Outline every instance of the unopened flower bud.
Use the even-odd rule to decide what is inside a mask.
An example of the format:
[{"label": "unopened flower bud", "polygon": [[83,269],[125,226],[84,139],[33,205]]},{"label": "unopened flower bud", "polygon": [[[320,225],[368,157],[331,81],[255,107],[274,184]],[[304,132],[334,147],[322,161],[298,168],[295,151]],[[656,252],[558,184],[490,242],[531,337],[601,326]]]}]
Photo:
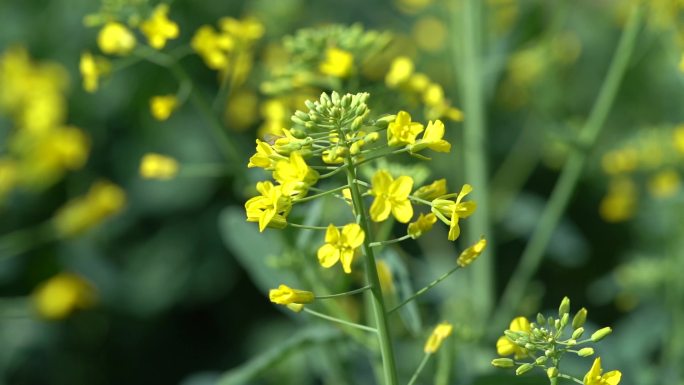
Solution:
[{"label": "unopened flower bud", "polygon": [[577,341],[574,339],[570,339],[566,342],[568,346],[573,346],[577,344]]},{"label": "unopened flower bud", "polygon": [[593,342],[597,342],[601,340],[611,333],[612,329],[609,327],[605,327],[603,328],[598,330],[591,335],[591,339]]},{"label": "unopened flower bud", "polygon": [[561,321],[561,328],[564,328],[568,323],[569,319],[569,315],[570,314],[566,313],[562,316]]},{"label": "unopened flower bud", "polygon": [[546,319],[545,318],[541,313],[538,313],[537,316],[537,322],[540,326],[545,324],[546,323]]},{"label": "unopened flower bud", "polygon": [[552,379],[558,377],[559,372],[557,368],[555,367],[551,367],[547,369],[547,375],[549,379]]},{"label": "unopened flower bud", "polygon": [[566,314],[569,313],[570,307],[570,300],[567,296],[565,297],[564,297],[560,304],[558,313],[561,318]]},{"label": "unopened flower bud", "polygon": [[586,320],[587,312],[586,308],[581,308],[576,314],[573,319],[572,325],[573,329],[577,329],[583,326]]},{"label": "unopened flower bud", "polygon": [[512,359],[508,358],[498,358],[491,361],[491,364],[496,367],[501,368],[509,368],[514,366],[514,362]]},{"label": "unopened flower bud", "polygon": [[594,354],[594,349],[590,347],[580,349],[577,353],[577,355],[581,357],[585,357],[590,356]]},{"label": "unopened flower bud", "polygon": [[545,363],[548,359],[548,357],[544,356],[539,356],[535,361],[535,362],[537,365],[541,365]]},{"label": "unopened flower bud", "polygon": [[582,336],[584,332],[584,328],[583,327],[579,327],[574,331],[572,335],[572,339],[578,339]]},{"label": "unopened flower bud", "polygon": [[534,368],[534,365],[530,364],[531,363],[527,363],[522,365],[516,369],[516,375],[520,375],[524,374],[528,372]]}]

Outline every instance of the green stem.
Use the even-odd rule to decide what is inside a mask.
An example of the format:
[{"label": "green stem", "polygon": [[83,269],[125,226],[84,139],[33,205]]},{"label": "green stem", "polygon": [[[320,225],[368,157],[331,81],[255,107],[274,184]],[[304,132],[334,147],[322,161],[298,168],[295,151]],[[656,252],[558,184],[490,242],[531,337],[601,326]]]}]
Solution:
[{"label": "green stem", "polygon": [[339,192],[347,188],[346,184],[345,186],[341,186],[321,193],[309,196],[299,199],[295,200],[294,203],[300,203],[308,201],[325,196],[333,194],[337,192]]},{"label": "green stem", "polygon": [[461,268],[460,266],[456,266],[433,281],[426,286],[419,290],[411,296],[403,301],[398,305],[386,312],[388,315],[399,309],[405,305],[412,301],[418,297],[424,294],[429,290],[452,274],[457,270]]},{"label": "green stem", "polygon": [[350,154],[347,154],[346,167],[347,182],[351,191],[353,207],[357,217],[357,222],[365,233],[363,248],[366,259],[366,278],[368,283],[371,287],[370,291],[373,310],[375,315],[381,354],[383,362],[383,368],[385,379],[385,385],[397,385],[398,381],[396,371],[396,367],[390,332],[385,310],[385,306],[373,249],[370,245],[371,233],[366,211],[359,188],[356,182],[356,169]]},{"label": "green stem", "polygon": [[370,243],[370,247],[377,247],[401,242],[410,239],[411,237],[410,235],[406,235],[399,238],[388,240],[383,241],[373,242]]},{"label": "green stem", "polygon": [[559,378],[563,378],[571,380],[579,384],[584,384],[584,382],[572,376],[567,375],[563,374],[559,374],[558,376]]},{"label": "green stem", "polygon": [[[317,226],[300,224],[289,222],[286,225],[302,229],[309,230],[322,230],[324,231],[328,229],[328,226]],[[339,229],[342,228],[339,226],[335,226]]]},{"label": "green stem", "polygon": [[361,288],[341,293],[326,295],[316,296],[315,299],[327,299],[340,297],[352,295],[363,292],[369,289],[370,289],[370,285],[368,285]]},{"label": "green stem", "polygon": [[[476,241],[481,236],[486,233],[491,240],[489,205],[486,134],[482,71],[483,65],[481,50],[482,45],[481,36],[482,0],[464,0],[454,15],[454,25],[461,25],[463,39],[460,65],[454,71],[462,70],[461,77],[463,85],[464,131],[463,140],[463,148],[465,168],[465,181],[474,186],[473,199],[478,204],[477,215],[472,216],[467,223],[469,243]],[[490,313],[493,303],[493,247],[485,251],[486,255],[482,262],[472,268],[471,290],[477,312],[475,321],[485,319]]]},{"label": "green stem", "polygon": [[407,385],[414,385],[417,380],[420,374],[426,365],[430,358],[431,358],[432,354],[430,354],[426,353],[420,363],[416,370],[409,381]]},{"label": "green stem", "polygon": [[524,250],[520,261],[503,293],[496,313],[493,317],[493,330],[503,327],[514,311],[522,298],[528,282],[537,270],[554,230],[567,206],[586,162],[588,153],[587,149],[593,145],[603,127],[618,90],[621,81],[626,71],[635,44],[642,18],[642,13],[640,5],[635,5],[632,9],[628,22],[624,30],[595,104],[585,125],[579,134],[578,140],[582,148],[575,148],[563,168],[549,200],[536,226],[529,242]]},{"label": "green stem", "polygon": [[333,322],[345,325],[354,328],[375,333],[377,333],[377,329],[363,325],[344,320],[334,317],[317,312],[306,307],[302,308],[305,312],[317,317]]}]

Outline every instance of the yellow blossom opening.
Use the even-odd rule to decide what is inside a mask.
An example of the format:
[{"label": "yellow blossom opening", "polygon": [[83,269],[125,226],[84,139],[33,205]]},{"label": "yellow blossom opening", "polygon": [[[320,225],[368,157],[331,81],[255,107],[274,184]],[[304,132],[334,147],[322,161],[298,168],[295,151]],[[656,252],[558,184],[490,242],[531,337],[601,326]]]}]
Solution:
[{"label": "yellow blossom opening", "polygon": [[406,83],[409,79],[413,73],[414,69],[414,63],[409,57],[401,56],[394,59],[385,78],[385,84],[391,88],[395,88],[402,84]]},{"label": "yellow blossom opening", "polygon": [[292,203],[291,198],[287,195],[283,193],[282,186],[275,186],[269,181],[257,182],[256,189],[262,195],[251,198],[245,203],[245,207],[247,216],[247,221],[252,222],[258,222],[259,226],[259,231],[262,232],[266,227],[283,228],[287,226],[286,218],[291,209]]},{"label": "yellow blossom opening", "polygon": [[615,370],[603,374],[603,371],[601,367],[601,358],[597,357],[594,361],[591,368],[585,375],[583,382],[586,385],[618,385],[621,379],[621,371]]},{"label": "yellow blossom opening", "polygon": [[293,289],[281,283],[277,289],[271,289],[269,292],[269,298],[271,302],[282,305],[297,304],[304,304],[313,302],[315,297],[313,292]]},{"label": "yellow blossom opening", "polygon": [[388,219],[390,212],[400,223],[408,223],[413,215],[413,208],[408,198],[413,186],[413,179],[408,176],[401,176],[394,180],[389,172],[385,170],[380,170],[372,177],[372,186],[371,193],[375,198],[370,208],[370,215],[372,220],[376,222],[380,222]]},{"label": "yellow blossom opening", "polygon": [[171,115],[178,105],[178,100],[175,95],[169,94],[171,95],[157,96],[151,98],[150,103],[150,110],[152,115],[156,120],[163,121],[167,120]]},{"label": "yellow blossom opening", "polygon": [[103,53],[113,55],[127,55],[135,48],[136,40],[132,32],[122,24],[117,22],[107,22],[99,32],[97,40],[99,48]]},{"label": "yellow blossom opening", "polygon": [[415,222],[409,223],[407,230],[407,234],[413,239],[417,239],[425,233],[432,229],[433,225],[437,222],[437,217],[433,213],[429,213],[426,215],[421,213],[418,218]]},{"label": "yellow blossom opening", "polygon": [[73,273],[61,273],[44,282],[36,289],[32,295],[33,303],[38,314],[43,318],[50,320],[58,320],[66,318],[75,311],[79,309],[85,309],[93,306],[95,302],[95,289],[87,280]]},{"label": "yellow blossom opening", "polygon": [[318,181],[319,173],[315,170],[307,165],[302,156],[299,152],[292,152],[288,160],[282,160],[277,162],[273,174],[273,178],[283,186],[283,192],[287,195],[299,198],[303,197],[307,194],[309,187],[313,186]]},{"label": "yellow blossom opening", "polygon": [[[517,359],[523,358],[527,356],[527,350],[517,345],[506,336],[504,335],[497,340],[496,345],[497,353],[502,356],[506,356],[513,355]],[[511,321],[511,322],[508,330],[528,333],[531,331],[530,322],[524,317],[517,317]]]},{"label": "yellow blossom opening", "polygon": [[83,87],[85,91],[92,93],[98,89],[100,77],[109,73],[111,65],[106,59],[99,57],[94,57],[90,52],[85,52],[81,55],[79,68],[83,81]]},{"label": "yellow blossom opening", "polygon": [[443,139],[445,131],[443,121],[437,120],[435,121],[430,121],[427,126],[423,134],[423,137],[414,144],[409,147],[412,153],[420,151],[427,148],[437,152],[449,152],[451,148],[451,144],[447,141]]},{"label": "yellow blossom opening", "polygon": [[333,47],[327,49],[325,52],[325,60],[320,64],[319,69],[321,73],[334,77],[343,78],[349,76],[353,68],[354,60],[352,53],[338,48]]},{"label": "yellow blossom opening", "polygon": [[440,198],[433,200],[431,209],[433,213],[450,227],[448,235],[448,239],[452,241],[457,239],[460,234],[459,219],[469,217],[476,210],[476,203],[472,201],[462,202],[463,198],[472,191],[472,187],[468,184],[464,184],[455,201],[452,201],[448,199]]},{"label": "yellow blossom opening", "polygon": [[168,180],[172,179],[177,175],[179,168],[178,162],[173,158],[159,154],[153,153],[149,153],[144,155],[141,161],[139,171],[142,178],[149,179]]},{"label": "yellow blossom opening", "polygon": [[356,249],[362,245],[366,235],[358,224],[353,223],[343,226],[341,233],[338,228],[331,224],[327,228],[325,236],[325,244],[318,249],[317,256],[320,264],[326,268],[330,268],[339,261],[341,262],[344,272],[348,274],[351,273],[351,267],[354,257]]},{"label": "yellow blossom opening", "polygon": [[429,185],[423,186],[417,189],[412,195],[420,199],[431,201],[439,197],[443,196],[447,194],[447,190],[446,179],[442,178],[435,181]]},{"label": "yellow blossom opening", "polygon": [[436,326],[432,333],[426,342],[424,349],[425,354],[432,354],[436,353],[445,339],[450,336],[453,330],[453,327],[450,323],[444,322]]},{"label": "yellow blossom opening", "polygon": [[179,28],[176,23],[168,19],[169,8],[168,4],[159,4],[154,10],[149,19],[146,20],[141,23],[140,28],[141,32],[146,36],[150,46],[156,49],[162,49],[166,44],[167,40],[177,38],[179,34]]},{"label": "yellow blossom opening", "polygon": [[269,143],[256,139],[256,153],[249,158],[248,168],[258,167],[263,168],[266,170],[274,170],[275,166],[278,161],[288,159],[283,156],[278,154]]},{"label": "yellow blossom opening", "polygon": [[486,239],[482,238],[477,242],[463,251],[460,255],[457,260],[457,265],[461,267],[465,267],[472,263],[485,250],[487,243]]},{"label": "yellow blossom opening", "polygon": [[212,26],[206,25],[202,25],[195,33],[191,41],[191,48],[200,55],[208,67],[215,70],[222,70],[228,67],[229,61],[229,53],[233,48],[235,43],[232,37],[224,33],[218,33]]},{"label": "yellow blossom opening", "polygon": [[399,111],[395,120],[388,125],[387,133],[388,137],[388,146],[394,146],[411,145],[415,143],[417,135],[423,131],[423,125],[419,123],[411,121],[411,117],[409,113],[405,111]]}]

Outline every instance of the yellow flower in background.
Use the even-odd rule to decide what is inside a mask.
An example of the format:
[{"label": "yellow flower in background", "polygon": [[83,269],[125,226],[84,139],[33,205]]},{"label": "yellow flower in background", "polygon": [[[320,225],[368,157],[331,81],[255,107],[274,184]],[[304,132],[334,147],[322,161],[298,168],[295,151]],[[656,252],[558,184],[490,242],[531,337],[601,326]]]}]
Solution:
[{"label": "yellow flower in background", "polygon": [[117,22],[107,22],[98,34],[97,42],[100,49],[103,53],[113,55],[127,55],[135,48],[136,40],[132,32],[122,24]]},{"label": "yellow flower in background", "polygon": [[38,314],[43,318],[50,320],[59,320],[67,317],[78,309],[85,309],[93,306],[96,300],[95,289],[87,280],[73,273],[61,273],[44,282],[33,292],[32,297],[34,306]]},{"label": "yellow flower in background", "polygon": [[412,35],[418,47],[423,50],[429,52],[438,52],[444,49],[448,35],[448,29],[443,21],[435,17],[428,17],[421,17],[414,25],[412,29]]},{"label": "yellow flower in background", "polygon": [[485,249],[487,244],[487,240],[483,238],[462,252],[459,256],[457,260],[457,265],[461,267],[466,267],[478,258]]},{"label": "yellow flower in background", "polygon": [[111,65],[105,58],[99,57],[95,57],[89,52],[85,52],[81,55],[79,68],[83,81],[83,87],[85,91],[92,93],[98,89],[99,85],[99,80],[101,76],[106,75],[110,72]]},{"label": "yellow flower in background", "polygon": [[318,181],[319,173],[307,165],[302,156],[299,152],[292,152],[288,160],[282,160],[277,162],[273,174],[273,178],[282,185],[283,193],[291,196],[300,198],[306,195],[308,189]]},{"label": "yellow flower in background", "polygon": [[[527,350],[517,345],[506,336],[505,335],[498,338],[496,345],[497,353],[502,356],[508,356],[513,355],[517,359],[523,358],[527,356]],[[520,332],[530,333],[531,330],[530,323],[525,317],[517,317],[511,321],[511,322],[508,330]]]},{"label": "yellow flower in background", "polygon": [[401,176],[394,181],[390,173],[385,170],[379,170],[373,175],[371,193],[375,198],[370,208],[370,215],[372,220],[376,222],[380,222],[388,219],[390,212],[400,223],[408,223],[413,215],[413,209],[408,197],[411,192],[413,185],[413,179],[408,176]]},{"label": "yellow flower in background", "polygon": [[281,283],[277,289],[271,289],[269,292],[269,297],[270,301],[276,304],[284,305],[295,304],[305,304],[313,302],[315,298],[314,293],[309,291],[299,290],[293,289]]},{"label": "yellow flower in background", "polygon": [[321,73],[334,77],[343,78],[348,77],[353,68],[354,60],[352,53],[338,48],[333,47],[327,49],[325,52],[325,60],[320,63],[319,69]]},{"label": "yellow flower in background", "polygon": [[179,28],[176,23],[168,19],[169,5],[161,3],[156,7],[149,18],[141,23],[140,28],[141,32],[145,35],[150,45],[151,46],[156,49],[162,49],[166,44],[167,40],[177,38],[179,35]]},{"label": "yellow flower in background", "polygon": [[592,366],[589,371],[585,374],[583,382],[586,385],[618,385],[621,379],[621,371],[615,370],[603,374],[603,371],[601,367],[601,358],[597,357],[594,361]]},{"label": "yellow flower in background", "polygon": [[220,19],[218,23],[221,30],[229,34],[239,40],[246,43],[250,43],[259,39],[264,35],[265,29],[263,24],[258,20],[254,18],[247,18],[243,20],[239,20],[229,17],[225,17]]},{"label": "yellow flower in background", "polygon": [[331,224],[327,228],[325,236],[325,244],[318,249],[317,256],[320,264],[326,268],[330,268],[339,261],[341,264],[345,273],[351,273],[351,267],[356,249],[362,245],[365,238],[365,234],[359,225],[355,223],[351,223],[344,226],[341,231],[335,226]]},{"label": "yellow flower in background", "polygon": [[168,94],[170,95],[157,96],[150,98],[150,111],[152,115],[156,120],[163,121],[167,120],[178,106],[178,100],[176,96],[172,94]]},{"label": "yellow flower in background", "polygon": [[648,189],[651,195],[656,198],[668,198],[677,194],[681,186],[681,179],[679,173],[674,169],[666,169],[657,173],[648,180]]},{"label": "yellow flower in background", "polygon": [[437,152],[449,152],[451,148],[451,144],[447,141],[443,139],[445,131],[444,123],[437,119],[435,122],[431,121],[428,124],[423,134],[423,137],[414,144],[410,146],[410,152],[417,152],[427,148]]},{"label": "yellow flower in background", "polygon": [[449,322],[444,322],[437,325],[428,339],[424,347],[424,352],[427,354],[433,354],[437,352],[444,340],[452,334],[453,327]]},{"label": "yellow flower in background", "polygon": [[410,145],[415,143],[417,135],[423,131],[423,125],[417,122],[412,122],[410,114],[405,111],[399,111],[395,121],[389,123],[387,131],[388,139],[388,146],[395,146]]},{"label": "yellow flower in background", "polygon": [[271,170],[275,169],[276,163],[281,160],[286,160],[287,158],[277,153],[269,143],[256,139],[256,153],[249,158],[248,168],[258,167],[263,168],[266,170]]},{"label": "yellow flower in background", "polygon": [[149,179],[168,180],[173,178],[177,175],[179,168],[178,162],[173,158],[159,154],[153,153],[148,153],[143,156],[140,164],[139,171],[142,178]]},{"label": "yellow flower in background", "polygon": [[459,219],[462,218],[464,219],[470,216],[476,209],[476,203],[472,201],[462,202],[463,198],[472,191],[472,187],[468,184],[464,184],[455,201],[443,198],[439,198],[432,201],[432,210],[433,213],[450,227],[448,235],[448,239],[452,241],[457,239],[460,234]]},{"label": "yellow flower in background", "polygon": [[603,220],[610,223],[622,222],[632,218],[636,210],[638,195],[637,188],[634,182],[628,177],[617,177],[610,181],[607,194],[603,198],[600,203],[599,209],[599,213]]},{"label": "yellow flower in background", "polygon": [[385,84],[391,88],[395,88],[402,84],[406,83],[410,78],[413,73],[414,69],[414,63],[409,57],[401,56],[394,59],[391,64],[388,72],[385,78]]},{"label": "yellow flower in background", "polygon": [[261,195],[249,199],[245,204],[248,222],[258,222],[259,226],[259,231],[262,232],[266,227],[283,228],[287,226],[286,218],[291,209],[292,203],[291,198],[287,195],[283,193],[282,186],[275,186],[269,181],[257,182],[256,189]]},{"label": "yellow flower in background", "polygon": [[234,48],[235,43],[232,37],[223,33],[218,33],[212,26],[206,25],[202,25],[195,33],[191,41],[191,48],[200,55],[208,67],[215,70],[222,70],[228,67],[229,63],[229,52]]},{"label": "yellow flower in background", "polygon": [[410,14],[414,14],[419,12],[430,5],[434,0],[395,0],[395,3],[399,10],[405,13]]},{"label": "yellow flower in background", "polygon": [[432,213],[426,215],[420,214],[418,218],[415,222],[410,223],[407,228],[407,234],[413,239],[417,239],[425,233],[429,231],[437,221],[437,217]]},{"label": "yellow flower in background", "polygon": [[442,178],[435,181],[429,185],[426,185],[419,188],[413,193],[414,196],[420,199],[431,201],[437,198],[447,194],[446,179]]},{"label": "yellow flower in background", "polygon": [[99,181],[92,185],[89,191],[85,196],[74,199],[58,210],[53,220],[54,225],[59,235],[63,237],[69,237],[78,235],[98,225],[106,219],[121,211],[125,204],[126,199],[124,191],[119,187],[107,181]]},{"label": "yellow flower in background", "polygon": [[611,151],[603,155],[601,162],[603,170],[608,174],[613,175],[632,172],[637,168],[639,160],[639,154],[636,148],[632,147],[624,147],[626,148]]}]

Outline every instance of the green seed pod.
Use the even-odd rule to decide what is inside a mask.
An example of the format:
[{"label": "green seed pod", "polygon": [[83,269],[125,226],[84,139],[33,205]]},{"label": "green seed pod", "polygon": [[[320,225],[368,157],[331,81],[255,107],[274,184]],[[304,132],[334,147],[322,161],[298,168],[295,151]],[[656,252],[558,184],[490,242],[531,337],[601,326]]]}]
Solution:
[{"label": "green seed pod", "polygon": [[496,358],[498,359],[493,359],[491,362],[492,365],[499,368],[509,368],[514,366],[514,362],[512,359],[508,358]]},{"label": "green seed pod", "polygon": [[577,329],[583,326],[586,320],[587,315],[587,311],[586,308],[581,308],[576,314],[573,319],[572,325],[573,329]]},{"label": "green seed pod", "polygon": [[527,363],[522,365],[516,369],[516,375],[520,375],[524,374],[528,372],[534,368],[534,365],[530,364],[531,363]]},{"label": "green seed pod", "polygon": [[560,304],[558,313],[561,318],[566,314],[569,313],[570,307],[570,300],[567,296],[565,297],[564,297]]},{"label": "green seed pod", "polygon": [[555,367],[551,367],[547,369],[547,375],[549,379],[552,379],[558,377],[559,372],[557,368]]},{"label": "green seed pod", "polygon": [[582,336],[584,332],[584,328],[582,327],[578,327],[580,328],[575,329],[572,335],[572,339],[578,339]]},{"label": "green seed pod", "polygon": [[594,354],[594,349],[590,347],[580,349],[577,353],[577,355],[581,357],[586,357],[590,356]]},{"label": "green seed pod", "polygon": [[591,335],[591,339],[593,342],[597,342],[601,340],[611,333],[612,333],[612,329],[609,327],[605,327],[603,328],[598,330]]}]

